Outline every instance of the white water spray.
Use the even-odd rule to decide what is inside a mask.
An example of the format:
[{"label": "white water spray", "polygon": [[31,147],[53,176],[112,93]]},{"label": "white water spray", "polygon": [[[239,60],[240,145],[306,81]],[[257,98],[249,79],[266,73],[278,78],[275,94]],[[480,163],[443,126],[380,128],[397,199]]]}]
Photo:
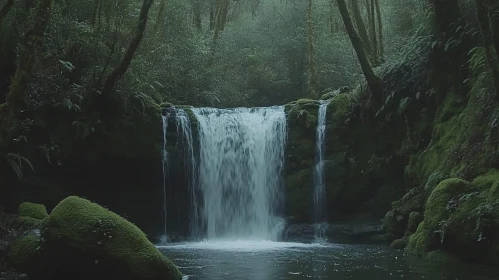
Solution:
[{"label": "white water spray", "polygon": [[197,188],[198,184],[197,172],[198,174],[196,159],[194,151],[194,144],[191,121],[184,109],[176,109],[175,111],[178,137],[178,147],[182,150],[183,154],[184,169],[186,173],[187,184],[188,186],[191,199],[191,211],[190,215],[191,233],[192,237],[199,237],[201,233],[199,231],[199,219],[198,192]]},{"label": "white water spray", "polygon": [[163,178],[163,200],[164,198],[163,204],[164,234],[166,238],[167,230],[167,206],[166,208],[167,203],[166,198],[167,200],[166,193],[166,179],[168,175],[168,155],[166,147],[167,143],[167,134],[168,122],[169,114],[167,111],[166,116],[162,114],[162,118],[163,140],[162,160]]},{"label": "white water spray", "polygon": [[315,235],[316,239],[323,239],[325,234],[324,220],[324,211],[325,187],[324,164],[325,143],[326,129],[326,124],[327,106],[329,105],[329,101],[322,101],[318,113],[318,122],[316,130],[316,162],[314,176],[314,217],[316,225],[315,226]]},{"label": "white water spray", "polygon": [[284,151],[286,140],[286,119],[283,107],[271,107],[269,108],[242,108],[230,109],[198,108],[192,109],[198,121],[200,151],[199,168],[199,187],[202,193],[201,222],[199,226],[205,230],[207,239],[228,239],[277,240],[283,228],[284,223],[277,215],[277,206],[281,197],[282,174],[284,163]]}]

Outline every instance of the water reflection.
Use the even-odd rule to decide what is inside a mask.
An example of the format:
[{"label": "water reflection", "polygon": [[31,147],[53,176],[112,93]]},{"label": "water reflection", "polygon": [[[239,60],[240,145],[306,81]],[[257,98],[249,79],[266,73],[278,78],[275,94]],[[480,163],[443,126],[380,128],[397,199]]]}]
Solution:
[{"label": "water reflection", "polygon": [[224,280],[233,279],[268,280],[287,279],[291,280],[306,279],[352,279],[356,280],[379,279],[470,279],[499,279],[498,271],[489,267],[459,264],[451,264],[439,262],[427,262],[415,257],[404,257],[402,252],[397,252],[383,246],[355,245],[328,245],[272,242],[235,242],[232,247],[229,242],[208,242],[202,243],[178,244],[159,248],[178,265],[184,274],[189,275],[189,279]]}]

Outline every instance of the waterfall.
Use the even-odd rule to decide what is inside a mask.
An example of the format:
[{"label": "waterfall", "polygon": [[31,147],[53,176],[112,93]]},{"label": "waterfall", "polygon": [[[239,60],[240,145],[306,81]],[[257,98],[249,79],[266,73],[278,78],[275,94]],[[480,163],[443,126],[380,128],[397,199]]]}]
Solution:
[{"label": "waterfall", "polygon": [[315,235],[317,239],[323,239],[325,230],[323,225],[324,219],[324,210],[325,188],[324,165],[325,140],[326,132],[326,124],[327,106],[329,105],[329,101],[322,101],[318,113],[318,122],[316,130],[316,162],[314,176],[314,217],[316,225],[315,226]]},{"label": "waterfall", "polygon": [[166,180],[168,176],[168,155],[166,147],[167,143],[167,133],[169,114],[168,112],[163,112],[162,114],[162,118],[163,140],[162,160],[163,180],[163,212],[164,234],[166,238],[167,228],[167,206],[166,208],[167,203],[166,198],[167,200],[166,193]]},{"label": "waterfall", "polygon": [[198,123],[199,139],[199,173],[198,184],[202,197],[201,213],[199,231],[205,231],[207,240],[223,239],[277,240],[283,228],[283,220],[277,216],[277,208],[281,198],[282,174],[284,163],[284,151],[287,134],[284,107],[271,107],[267,108],[241,108],[231,109],[193,108]]},{"label": "waterfall", "polygon": [[191,199],[190,203],[191,207],[190,217],[191,231],[191,235],[194,237],[199,237],[201,233],[199,231],[199,211],[197,189],[197,173],[198,173],[195,153],[194,152],[194,144],[191,121],[190,120],[184,109],[175,109],[175,118],[177,126],[178,141],[177,145],[182,151],[183,160],[184,164],[184,168],[186,175],[187,186],[188,186]]}]

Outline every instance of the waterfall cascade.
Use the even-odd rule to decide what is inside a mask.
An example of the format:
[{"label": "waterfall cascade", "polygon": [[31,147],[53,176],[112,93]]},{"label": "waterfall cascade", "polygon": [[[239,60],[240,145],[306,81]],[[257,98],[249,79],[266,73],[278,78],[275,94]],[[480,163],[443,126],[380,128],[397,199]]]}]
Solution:
[{"label": "waterfall cascade", "polygon": [[167,182],[166,182],[168,175],[168,155],[166,147],[167,143],[167,134],[169,113],[165,111],[162,115],[162,119],[163,141],[162,159],[163,181],[163,216],[164,222],[163,220],[164,228],[164,234],[166,237],[167,229],[167,209],[166,204],[167,192],[166,190],[167,186]]},{"label": "waterfall cascade", "polygon": [[200,192],[202,204],[200,211],[201,215],[197,221],[198,232],[204,232],[207,240],[220,239],[236,239],[277,240],[285,223],[277,215],[277,208],[282,198],[281,191],[282,181],[281,176],[284,164],[284,151],[286,140],[286,119],[283,107],[270,107],[268,108],[242,108],[230,109],[194,108],[193,111],[197,119],[199,135],[199,172],[198,185]]},{"label": "waterfall cascade", "polygon": [[316,130],[316,163],[314,173],[314,217],[316,225],[315,226],[315,237],[318,239],[323,239],[325,235],[325,226],[321,223],[325,222],[324,211],[325,187],[324,164],[325,141],[326,131],[326,124],[327,106],[329,105],[329,101],[323,101],[319,107],[318,118],[318,122]]},{"label": "waterfall cascade", "polygon": [[191,235],[198,238],[201,234],[197,225],[199,224],[199,214],[198,183],[198,171],[196,157],[194,147],[195,146],[191,122],[184,109],[175,109],[175,120],[178,138],[177,146],[181,149],[181,154],[183,159],[187,185],[189,189],[189,193],[191,198],[190,203],[191,211],[189,216],[191,227]]}]

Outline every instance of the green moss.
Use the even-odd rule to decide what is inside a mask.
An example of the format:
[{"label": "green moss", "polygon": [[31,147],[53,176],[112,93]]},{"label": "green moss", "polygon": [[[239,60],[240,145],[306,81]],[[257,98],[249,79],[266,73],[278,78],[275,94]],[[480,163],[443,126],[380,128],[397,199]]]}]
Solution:
[{"label": "green moss", "polygon": [[488,201],[493,202],[497,201],[499,198],[499,170],[490,170],[490,171],[477,177],[472,181],[472,185],[482,192],[486,194]]},{"label": "green moss", "polygon": [[13,243],[10,247],[8,254],[8,262],[15,268],[21,271],[25,272],[29,271],[31,267],[35,264],[37,255],[39,254],[40,241],[38,237],[32,234],[19,238],[13,242]]},{"label": "green moss", "polygon": [[[103,275],[97,279],[106,278],[105,274],[114,275],[119,275],[121,279],[181,279],[181,275],[177,268],[152,244],[148,240],[143,232],[134,225],[112,212],[90,201],[77,197],[68,197],[57,205],[48,219],[43,235],[45,242],[44,249],[49,256],[57,259],[56,263],[48,263],[53,266],[79,267],[89,260],[98,260],[107,270],[100,270],[99,273]],[[50,271],[50,265],[45,265],[46,269]],[[108,271],[118,269],[120,271]]]},{"label": "green moss", "polygon": [[438,184],[442,181],[448,178],[444,173],[440,172],[433,172],[428,178],[425,184],[425,191],[429,193],[431,193]]},{"label": "green moss", "polygon": [[164,102],[160,104],[160,108],[163,109],[167,109],[175,106],[171,103],[167,102]]},{"label": "green moss", "polygon": [[22,217],[32,218],[41,220],[49,216],[48,215],[48,214],[45,206],[41,204],[37,204],[28,202],[24,202],[19,205],[18,210],[19,215]]},{"label": "green moss", "polygon": [[392,242],[390,246],[393,249],[398,250],[402,250],[406,247],[409,240],[409,238],[407,237],[402,237],[404,238],[397,239]]},{"label": "green moss", "polygon": [[425,223],[424,221],[419,224],[419,225],[415,233],[411,235],[410,235],[408,243],[406,248],[405,251],[412,254],[420,255],[424,255],[428,250],[430,246],[431,238],[430,240],[430,235],[426,229],[425,227]]},{"label": "green moss", "polygon": [[288,216],[292,217],[294,222],[304,222],[308,221],[311,217],[312,202],[312,198],[311,194],[313,190],[312,182],[313,182],[313,168],[307,168],[295,173],[291,175],[286,178],[286,209]]},{"label": "green moss", "polygon": [[37,219],[29,217],[25,217],[21,216],[17,219],[17,224],[18,222],[19,226],[27,228],[37,228],[41,227],[42,223],[42,220]]},{"label": "green moss", "polygon": [[464,193],[470,192],[472,189],[471,184],[468,182],[460,179],[454,178],[443,180],[440,184],[439,183],[431,194],[428,199],[425,212],[425,225],[429,230],[434,231],[440,229],[440,223],[448,218],[449,214],[447,208],[448,203],[451,199]]},{"label": "green moss", "polygon": [[351,110],[354,99],[350,93],[343,93],[335,96],[330,102],[327,109],[328,115],[328,120],[332,123],[339,125],[345,122],[348,117]]},{"label": "green moss", "polygon": [[422,222],[423,218],[421,214],[417,212],[411,212],[409,216],[407,228],[406,232],[408,233],[412,233],[416,232],[418,225]]}]

